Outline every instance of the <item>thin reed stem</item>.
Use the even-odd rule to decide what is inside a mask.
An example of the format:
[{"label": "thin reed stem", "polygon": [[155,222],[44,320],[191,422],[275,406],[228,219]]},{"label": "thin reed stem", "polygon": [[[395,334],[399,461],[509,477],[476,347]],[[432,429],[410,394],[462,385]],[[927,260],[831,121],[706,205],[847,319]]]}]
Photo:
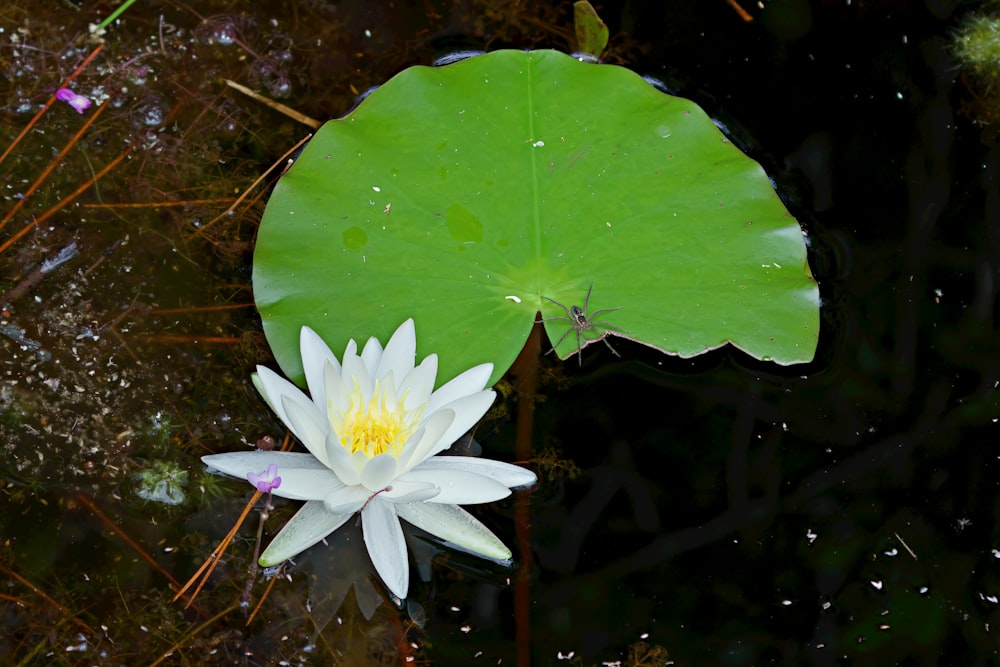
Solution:
[{"label": "thin reed stem", "polygon": [[[41,118],[48,109],[57,101],[56,94],[54,93],[50,98],[14,139],[4,152],[0,156],[0,164],[6,159],[22,139],[28,134]],[[69,76],[61,85],[60,88],[65,88],[84,70],[103,49],[103,45],[98,45]]]},{"label": "thin reed stem", "polygon": [[14,216],[27,202],[30,197],[41,185],[65,157],[72,148],[107,107],[108,101],[106,100],[87,119],[65,146],[42,171],[36,179],[21,196],[21,197],[7,214],[0,222],[1,231]]},{"label": "thin reed stem", "polygon": [[98,172],[94,176],[63,199],[41,216],[33,220],[7,241],[0,245],[0,255],[36,226],[53,216],[115,167],[132,152],[133,148],[129,147],[107,165]]}]

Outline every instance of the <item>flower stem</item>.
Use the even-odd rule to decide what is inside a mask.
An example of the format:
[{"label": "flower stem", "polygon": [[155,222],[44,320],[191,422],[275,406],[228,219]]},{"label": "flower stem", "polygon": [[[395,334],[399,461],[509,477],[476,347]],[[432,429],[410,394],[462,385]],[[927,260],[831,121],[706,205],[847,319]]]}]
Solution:
[{"label": "flower stem", "polygon": [[248,580],[244,589],[241,601],[241,608],[248,609],[252,587],[259,569],[258,561],[264,526],[265,522],[269,516],[269,512],[274,508],[271,504],[272,494],[269,490],[260,513],[260,517],[255,545],[252,559],[248,568]]}]

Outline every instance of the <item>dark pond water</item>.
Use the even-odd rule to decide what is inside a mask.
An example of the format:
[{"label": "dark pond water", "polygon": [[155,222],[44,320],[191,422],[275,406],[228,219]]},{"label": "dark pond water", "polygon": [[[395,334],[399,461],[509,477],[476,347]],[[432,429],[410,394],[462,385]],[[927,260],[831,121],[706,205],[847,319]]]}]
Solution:
[{"label": "dark pond water", "polygon": [[[4,512],[0,513],[0,663],[17,665],[270,664],[996,665],[1000,585],[997,283],[1000,258],[1000,155],[991,132],[976,121],[977,93],[948,52],[949,35],[968,8],[957,2],[780,0],[743,6],[758,19],[747,24],[726,0],[616,4],[600,8],[614,36],[609,60],[629,65],[703,105],[768,172],[806,231],[824,302],[820,350],[811,365],[782,369],[724,350],[687,362],[619,343],[620,360],[594,345],[580,367],[545,359],[540,371],[532,459],[542,481],[532,494],[487,508],[482,517],[511,545],[529,539],[510,572],[411,540],[424,580],[413,585],[404,610],[380,600],[356,533],[348,529],[278,580],[250,625],[241,606],[258,522],[254,512],[192,607],[173,602],[175,586],[189,578],[235,521],[249,496],[246,484],[207,475],[197,457],[283,434],[247,381],[253,366],[271,361],[252,307],[248,267],[267,182],[227,215],[218,216],[308,129],[226,88],[223,78],[245,83],[316,119],[340,116],[360,93],[403,68],[458,48],[570,48],[570,5],[470,0],[455,3],[303,2],[145,2],[129,9],[74,86],[107,106],[23,205],[22,197],[88,118],[56,104],[0,164],[5,197],[0,228],[0,438]],[[114,8],[108,3],[11,3],[0,8],[0,144],[6,147],[95,45],[78,38]],[[476,434],[488,456],[513,461],[517,400],[507,397]],[[42,276],[35,269],[75,242],[78,255]],[[296,507],[283,501],[267,525],[278,526]],[[258,578],[249,594],[252,609],[269,582]]]}]

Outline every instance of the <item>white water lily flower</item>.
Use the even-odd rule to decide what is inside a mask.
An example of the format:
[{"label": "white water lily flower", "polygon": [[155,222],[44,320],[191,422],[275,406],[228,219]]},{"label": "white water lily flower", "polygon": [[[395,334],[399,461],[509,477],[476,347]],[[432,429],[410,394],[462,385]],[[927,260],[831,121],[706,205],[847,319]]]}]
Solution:
[{"label": "white water lily flower", "polygon": [[275,465],[282,481],[272,494],[307,501],[272,541],[258,560],[262,566],[273,566],[316,544],[360,510],[364,539],[373,564],[389,591],[402,600],[407,595],[409,576],[407,553],[399,517],[469,552],[500,561],[511,559],[511,552],[489,529],[458,505],[493,501],[509,496],[511,488],[535,483],[535,473],[511,464],[465,456],[437,456],[482,418],[494,400],[494,391],[485,389],[493,364],[475,366],[434,391],[438,356],[431,354],[415,367],[416,343],[413,319],[402,323],[384,348],[372,337],[358,355],[355,340],[350,340],[340,363],[314,330],[303,326],[299,343],[310,397],[268,368],[258,366],[255,384],[271,407],[310,453],[252,451],[204,456],[202,461],[223,473],[247,479],[247,475]]}]

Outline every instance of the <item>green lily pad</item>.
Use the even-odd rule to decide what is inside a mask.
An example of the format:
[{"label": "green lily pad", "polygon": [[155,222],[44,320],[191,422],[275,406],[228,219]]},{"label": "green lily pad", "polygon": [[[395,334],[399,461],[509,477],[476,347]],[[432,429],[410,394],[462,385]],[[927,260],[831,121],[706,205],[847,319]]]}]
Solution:
[{"label": "green lily pad", "polygon": [[[762,168],[730,143],[697,104],[656,90],[631,71],[615,66],[583,63],[556,51],[498,51],[443,67],[410,67],[376,90],[347,117],[326,123],[276,186],[261,222],[254,261],[253,285],[265,332],[282,370],[297,382],[303,380],[297,335],[302,324],[311,326],[337,351],[351,338],[386,337],[407,317],[415,318],[419,356],[438,352],[441,382],[478,363],[493,361],[495,381],[516,359],[539,311],[547,318],[566,316],[559,304],[582,307],[591,284],[590,311],[609,308],[580,342],[593,343],[602,334],[623,335],[669,354],[690,357],[730,343],[755,357],[787,365],[812,360],[818,336],[819,299],[800,228],[778,198]],[[556,349],[562,359],[578,351],[576,335],[572,331]],[[570,323],[551,319],[544,324],[552,342],[569,329]]]}]

